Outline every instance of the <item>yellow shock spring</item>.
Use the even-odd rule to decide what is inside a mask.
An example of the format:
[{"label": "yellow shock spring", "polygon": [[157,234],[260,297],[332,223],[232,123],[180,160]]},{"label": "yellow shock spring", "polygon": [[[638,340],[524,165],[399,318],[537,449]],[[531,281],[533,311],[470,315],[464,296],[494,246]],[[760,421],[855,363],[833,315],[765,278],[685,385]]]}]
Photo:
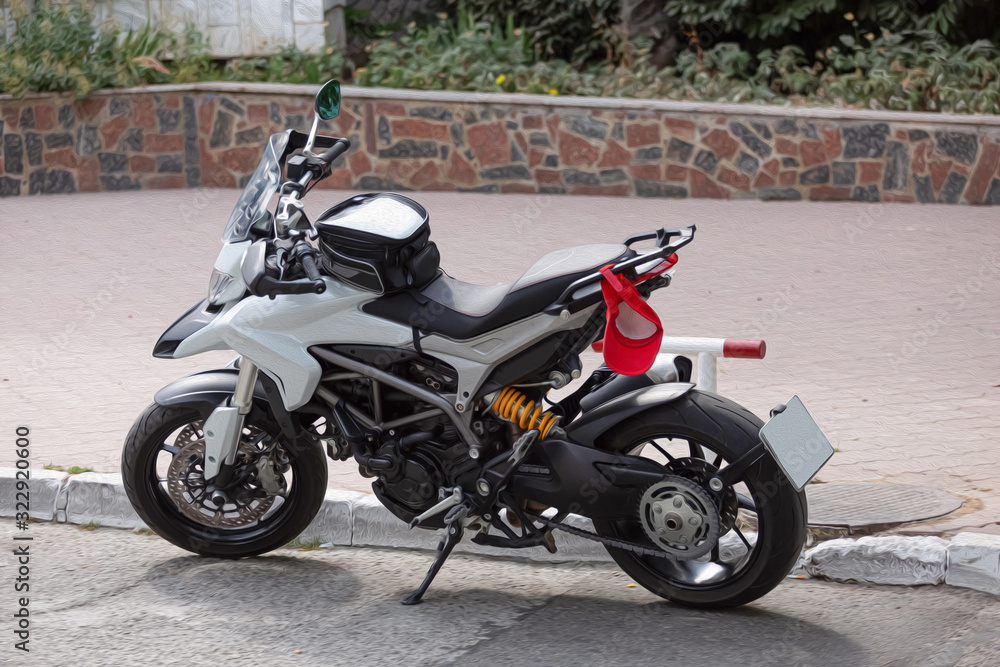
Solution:
[{"label": "yellow shock spring", "polygon": [[491,406],[494,412],[502,418],[515,424],[524,430],[537,429],[540,433],[540,439],[544,439],[551,428],[557,424],[560,417],[549,411],[543,411],[542,405],[529,400],[524,394],[512,387],[506,387],[498,395]]}]

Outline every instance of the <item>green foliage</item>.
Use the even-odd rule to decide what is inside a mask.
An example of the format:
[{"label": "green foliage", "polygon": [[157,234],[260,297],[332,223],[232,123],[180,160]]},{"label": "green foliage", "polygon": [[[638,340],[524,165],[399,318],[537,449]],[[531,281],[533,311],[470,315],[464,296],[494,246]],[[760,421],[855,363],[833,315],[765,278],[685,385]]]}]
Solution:
[{"label": "green foliage", "polygon": [[602,59],[611,60],[619,38],[616,28],[619,18],[620,0],[449,0],[458,4],[458,13],[467,12],[483,23],[502,25],[511,17],[515,25],[527,27],[528,38],[534,50],[540,57],[568,60],[575,64]]},{"label": "green foliage", "polygon": [[31,13],[22,8],[14,10],[15,30],[11,38],[0,41],[0,91],[18,95],[36,91],[73,92],[79,97],[85,97],[91,90],[108,87],[121,87],[166,81],[169,75],[156,57],[166,45],[166,35],[148,25],[137,31],[117,32],[109,28],[98,31],[92,25],[92,14],[79,5],[58,5],[39,2]]},{"label": "green foliage", "polygon": [[982,37],[1000,41],[1000,19],[995,0],[666,0],[666,12],[684,25],[689,26],[693,37],[704,47],[724,39],[738,42],[742,47],[752,50],[775,45],[798,45],[807,48],[825,48],[834,44],[841,35],[857,32],[879,34],[885,30],[893,32],[930,30],[937,33],[957,46]]},{"label": "green foliage", "polygon": [[252,82],[270,82],[318,84],[342,76],[349,67],[349,62],[343,54],[330,48],[319,54],[306,54],[293,45],[285,47],[279,52],[267,58],[251,58],[237,59],[227,62],[220,76],[225,80]]},{"label": "green foliage", "polygon": [[[443,19],[424,28],[411,25],[398,41],[385,39],[370,44],[368,66],[355,71],[355,82],[361,85],[436,90],[492,90],[497,92],[519,89],[543,92],[523,78],[537,59],[526,32],[514,26],[510,17],[505,28],[476,20],[461,10],[455,24]],[[522,79],[520,86],[514,83],[514,79]]]}]

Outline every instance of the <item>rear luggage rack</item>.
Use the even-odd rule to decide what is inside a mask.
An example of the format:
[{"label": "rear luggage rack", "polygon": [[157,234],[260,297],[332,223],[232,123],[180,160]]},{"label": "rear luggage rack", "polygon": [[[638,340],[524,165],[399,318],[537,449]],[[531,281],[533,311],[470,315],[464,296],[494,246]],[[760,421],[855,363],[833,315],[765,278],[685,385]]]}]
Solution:
[{"label": "rear luggage rack", "polygon": [[[661,229],[635,234],[627,238],[623,243],[628,247],[640,241],[655,239],[657,248],[640,254],[613,266],[610,271],[616,274],[628,271],[634,272],[638,267],[650,264],[658,260],[665,261],[678,250],[692,241],[696,228],[695,224],[684,228]],[[604,277],[599,271],[577,280],[567,287],[557,300],[543,311],[549,314],[558,315],[564,310],[574,311],[571,304],[580,298],[590,296],[596,297],[600,295],[599,283]],[[574,298],[579,290],[592,286],[596,288]]]}]

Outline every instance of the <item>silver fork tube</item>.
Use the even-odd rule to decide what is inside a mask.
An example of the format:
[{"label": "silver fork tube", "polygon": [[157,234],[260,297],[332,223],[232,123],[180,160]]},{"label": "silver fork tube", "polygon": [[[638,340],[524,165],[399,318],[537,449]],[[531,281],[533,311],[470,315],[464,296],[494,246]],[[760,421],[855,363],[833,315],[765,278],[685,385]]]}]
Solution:
[{"label": "silver fork tube", "polygon": [[231,405],[237,409],[239,414],[237,427],[231,441],[226,443],[225,464],[230,465],[234,464],[243,427],[244,418],[252,409],[253,393],[258,375],[258,367],[246,358],[242,357],[236,386]]},{"label": "silver fork tube", "polygon": [[204,470],[206,480],[214,479],[218,475],[222,463],[232,465],[235,461],[246,415],[251,411],[253,395],[258,373],[258,367],[245,358],[241,358],[236,387],[230,404],[217,407],[206,420],[204,426],[206,444]]}]

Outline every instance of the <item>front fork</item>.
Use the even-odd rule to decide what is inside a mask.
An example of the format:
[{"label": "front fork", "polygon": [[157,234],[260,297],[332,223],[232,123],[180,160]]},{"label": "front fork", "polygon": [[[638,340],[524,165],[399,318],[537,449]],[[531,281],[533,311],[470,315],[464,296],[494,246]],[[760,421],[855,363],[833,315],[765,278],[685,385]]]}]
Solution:
[{"label": "front fork", "polygon": [[246,415],[251,411],[254,389],[257,380],[258,368],[254,363],[245,358],[241,358],[239,364],[239,372],[234,393],[229,405],[218,406],[204,422],[204,431],[206,443],[204,468],[206,481],[214,480],[213,485],[219,487],[228,483],[236,457]]}]

